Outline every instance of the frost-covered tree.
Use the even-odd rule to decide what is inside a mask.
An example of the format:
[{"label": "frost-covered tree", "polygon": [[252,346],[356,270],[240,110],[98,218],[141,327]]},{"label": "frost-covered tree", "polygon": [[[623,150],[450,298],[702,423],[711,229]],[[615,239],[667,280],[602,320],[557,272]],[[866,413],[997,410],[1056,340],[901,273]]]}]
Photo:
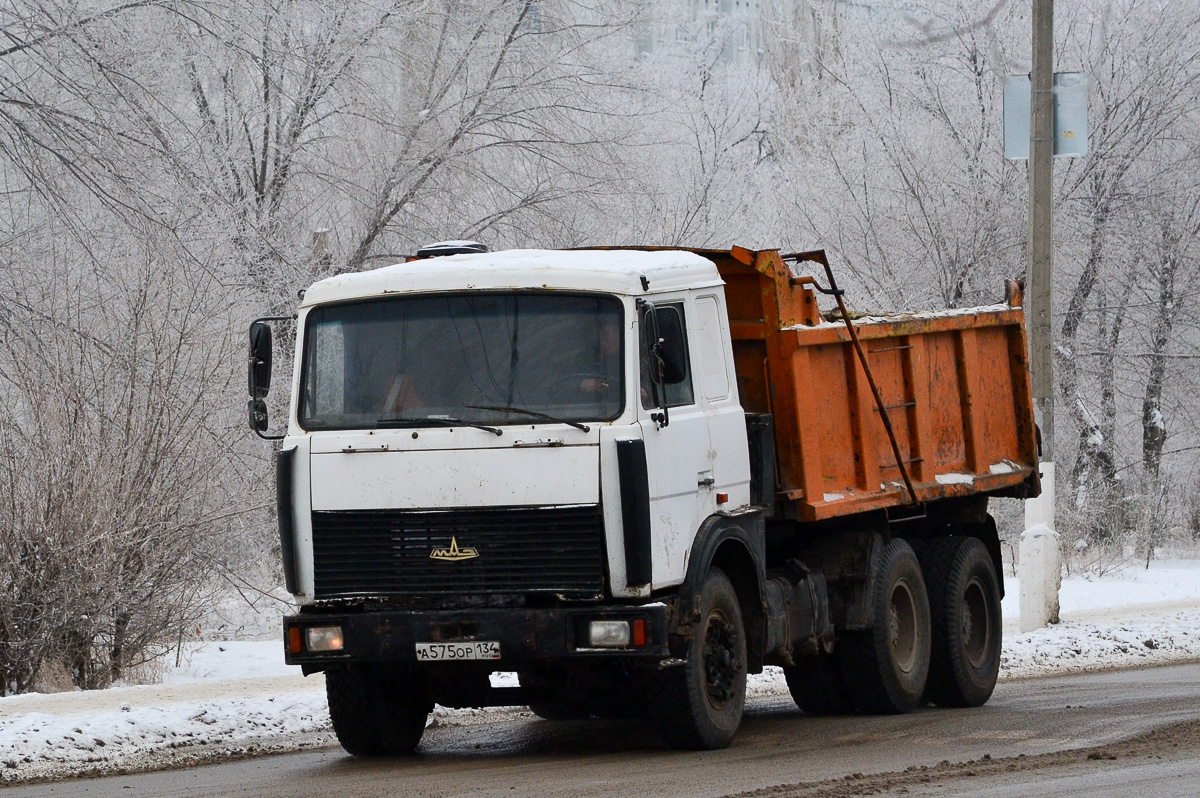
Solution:
[{"label": "frost-covered tree", "polygon": [[143,34],[169,11],[152,2],[81,8],[75,3],[34,2],[11,5],[0,21],[7,47],[0,56],[0,169],[7,187],[0,205],[0,288],[6,299],[0,314],[0,399],[6,408],[0,433],[0,692],[27,690],[38,678],[101,687],[162,650],[201,613],[238,488],[221,434],[232,419],[226,405],[230,332],[239,321],[224,289],[185,243],[190,212],[176,196],[164,202],[160,135],[147,124],[147,87],[155,86],[157,46]]}]

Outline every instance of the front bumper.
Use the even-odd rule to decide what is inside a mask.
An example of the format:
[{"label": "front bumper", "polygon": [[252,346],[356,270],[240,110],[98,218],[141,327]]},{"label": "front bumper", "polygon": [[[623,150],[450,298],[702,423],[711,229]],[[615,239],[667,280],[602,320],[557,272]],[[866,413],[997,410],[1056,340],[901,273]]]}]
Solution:
[{"label": "front bumper", "polygon": [[[669,608],[664,602],[638,606],[603,606],[533,609],[486,609],[447,611],[376,611],[353,613],[304,613],[284,617],[285,657],[287,664],[304,666],[306,673],[349,662],[417,663],[417,644],[442,643],[499,642],[500,659],[489,660],[497,669],[506,671],[536,663],[562,659],[631,657],[661,660],[670,657],[668,642]],[[588,645],[589,622],[599,620],[644,621],[644,644],[615,648],[595,648]],[[307,651],[307,627],[341,626],[343,646],[339,651],[317,652]]]}]

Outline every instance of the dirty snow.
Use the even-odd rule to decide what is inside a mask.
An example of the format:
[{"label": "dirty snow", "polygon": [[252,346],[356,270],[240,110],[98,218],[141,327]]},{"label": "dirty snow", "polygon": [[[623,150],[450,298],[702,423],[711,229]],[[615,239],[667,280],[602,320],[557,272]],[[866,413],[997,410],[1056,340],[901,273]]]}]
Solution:
[{"label": "dirty snow", "polygon": [[974,476],[962,473],[947,473],[935,475],[935,479],[938,484],[944,485],[965,484],[969,485],[974,483]]},{"label": "dirty snow", "polygon": [[[176,766],[333,744],[321,676],[305,677],[283,663],[280,641],[219,641],[184,645],[177,668],[174,659],[164,665],[161,684],[115,687],[109,690],[0,698],[0,783],[87,773],[108,773]],[[1009,679],[1122,667],[1134,667],[1200,659],[1200,562],[1153,563],[1150,570],[1131,569],[1103,577],[1066,576],[1060,594],[1063,623],[1027,634],[1016,634],[1019,589],[1015,578],[1006,578],[1005,641],[1000,678]],[[430,725],[470,725],[533,717],[526,709],[449,710],[439,707],[430,718]],[[787,694],[781,670],[771,668],[749,680],[750,698]],[[496,674],[493,684],[515,684],[513,674]]]}]

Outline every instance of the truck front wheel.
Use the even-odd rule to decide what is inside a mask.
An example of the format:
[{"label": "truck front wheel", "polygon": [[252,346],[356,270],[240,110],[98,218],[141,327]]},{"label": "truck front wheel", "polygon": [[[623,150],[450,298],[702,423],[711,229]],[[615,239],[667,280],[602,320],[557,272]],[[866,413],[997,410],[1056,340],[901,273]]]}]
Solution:
[{"label": "truck front wheel", "polygon": [[929,591],[932,621],[932,657],[926,695],[933,703],[943,707],[974,707],[983,705],[991,696],[998,676],[1001,647],[1002,622],[998,581],[992,561],[984,544],[976,538],[960,536],[933,540],[922,554],[921,561]]},{"label": "truck front wheel", "polygon": [[423,690],[414,690],[416,680],[402,667],[367,664],[351,664],[325,671],[326,689],[332,725],[340,744],[349,753],[356,756],[376,756],[411,753],[420,741],[432,703]]},{"label": "truck front wheel", "polygon": [[844,633],[840,647],[850,686],[860,709],[866,712],[897,714],[913,711],[922,701],[929,672],[931,651],[931,620],[928,595],[918,559],[907,542],[898,538],[889,542],[883,551],[872,597],[874,623],[872,629]]},{"label": "truck front wheel", "polygon": [[735,589],[724,572],[714,566],[709,570],[700,595],[700,619],[695,627],[684,664],[664,670],[656,700],[655,715],[665,740],[674,747],[688,749],[720,749],[729,745],[740,724],[745,702],[747,666],[746,642],[742,615]]}]

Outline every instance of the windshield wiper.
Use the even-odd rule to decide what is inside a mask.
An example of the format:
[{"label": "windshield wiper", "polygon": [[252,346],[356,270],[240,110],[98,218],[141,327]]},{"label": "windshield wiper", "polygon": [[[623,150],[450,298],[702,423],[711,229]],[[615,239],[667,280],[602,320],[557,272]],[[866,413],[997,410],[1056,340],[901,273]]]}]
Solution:
[{"label": "windshield wiper", "polygon": [[382,428],[408,428],[434,425],[446,427],[467,426],[486,431],[499,436],[503,434],[501,429],[455,418],[445,415],[432,415],[418,418],[408,417],[395,417],[378,419],[375,424]]},{"label": "windshield wiper", "polygon": [[471,405],[465,405],[465,406],[465,407],[490,411],[521,414],[554,422],[565,424],[585,432],[590,432],[590,427],[584,424],[578,422],[562,419],[545,413],[514,407],[493,406]]}]

